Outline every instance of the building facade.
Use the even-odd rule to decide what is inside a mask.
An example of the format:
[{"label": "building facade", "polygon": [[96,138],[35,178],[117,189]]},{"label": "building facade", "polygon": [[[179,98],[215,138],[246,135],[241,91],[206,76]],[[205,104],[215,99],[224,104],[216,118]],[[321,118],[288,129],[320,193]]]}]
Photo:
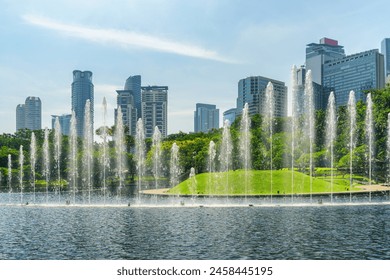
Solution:
[{"label": "building facade", "polygon": [[236,117],[237,108],[233,108],[229,109],[223,112],[223,122],[225,122],[225,120],[228,120],[231,125],[234,121],[235,121]]},{"label": "building facade", "polygon": [[124,88],[125,91],[132,91],[134,102],[135,107],[137,111],[136,119],[142,118],[141,101],[142,101],[141,92],[141,76],[139,75],[133,75],[135,76],[131,76],[126,80]]},{"label": "building facade", "polygon": [[168,94],[168,86],[147,86],[145,87],[141,87],[142,92],[141,99],[142,107],[141,105],[142,116],[145,132],[145,137],[150,138],[153,134],[155,126],[158,127],[163,137],[167,137],[168,120],[167,116]]},{"label": "building facade", "polygon": [[265,102],[265,93],[267,85],[270,81],[273,84],[275,97],[274,95],[274,117],[287,117],[287,88],[284,82],[260,76],[254,76],[243,79],[242,78],[238,83],[237,114],[241,114],[244,107],[245,103],[248,103],[249,113],[251,115],[258,114],[262,114],[263,106]]},{"label": "building facade", "polygon": [[381,52],[384,56],[384,70],[385,78],[389,77],[390,75],[390,38],[386,38],[382,40],[381,45]]},{"label": "building facade", "polygon": [[16,131],[27,128],[26,127],[25,124],[25,104],[18,104],[16,108]]},{"label": "building facade", "polygon": [[61,115],[52,115],[52,127],[53,131],[55,128],[55,124],[56,118],[58,118],[61,129],[61,134],[69,136],[70,134],[70,128],[71,114],[65,114]]},{"label": "building facade", "polygon": [[40,130],[42,125],[42,107],[40,98],[38,97],[28,96],[25,101],[25,104],[19,104],[16,108],[16,130],[25,129],[36,130]]},{"label": "building facade", "polygon": [[85,113],[85,107],[87,100],[90,100],[90,113],[92,125],[92,130],[93,132],[94,114],[94,86],[92,82],[92,71],[86,71],[74,70],[73,73],[73,81],[71,87],[71,95],[72,111],[74,111],[77,124],[77,134],[80,138],[84,136],[84,129],[85,121],[84,123]]},{"label": "building facade", "polygon": [[136,135],[136,125],[138,118],[137,119],[138,116],[137,109],[135,105],[133,92],[130,90],[117,90],[117,109],[115,109],[115,123],[117,120],[117,115],[118,109],[120,106],[122,114],[123,122],[123,123],[128,129],[128,134],[134,136]]},{"label": "building facade", "polygon": [[[297,94],[295,102],[296,107],[296,111],[298,115],[303,114],[305,110],[305,92],[306,74],[307,72],[305,66],[301,65],[297,70],[296,76],[297,78]],[[313,87],[314,103],[315,110],[326,110],[329,95],[331,91],[324,91],[324,87],[317,83],[312,82]]]},{"label": "building facade", "polygon": [[330,91],[334,91],[336,103],[336,106],[342,106],[347,105],[350,91],[354,89],[356,96],[356,100],[361,100],[365,101],[365,96],[364,91],[383,88],[385,86],[384,63],[384,57],[377,49],[373,49],[341,58],[326,62],[323,66],[323,83],[324,91],[330,93]]},{"label": "building facade", "polygon": [[218,129],[219,127],[219,109],[216,108],[216,105],[197,103],[196,105],[196,109],[194,112],[194,132],[207,132],[213,129]]},{"label": "building facade", "polygon": [[323,67],[322,67],[324,63],[335,59],[340,59],[345,57],[345,51],[343,46],[338,45],[338,41],[331,39],[327,38],[323,38],[317,43],[312,43],[307,45],[306,50],[306,70],[311,70],[312,74],[312,78],[313,82],[318,83],[316,84],[322,85],[323,75]]}]

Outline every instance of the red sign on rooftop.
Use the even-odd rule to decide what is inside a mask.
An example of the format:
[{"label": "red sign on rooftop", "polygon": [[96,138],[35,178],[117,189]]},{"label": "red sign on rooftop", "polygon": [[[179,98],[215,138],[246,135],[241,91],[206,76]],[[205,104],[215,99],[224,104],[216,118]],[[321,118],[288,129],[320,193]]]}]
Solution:
[{"label": "red sign on rooftop", "polygon": [[325,37],[321,39],[320,42],[321,44],[325,44],[333,46],[338,46],[338,42],[339,41],[328,38]]}]

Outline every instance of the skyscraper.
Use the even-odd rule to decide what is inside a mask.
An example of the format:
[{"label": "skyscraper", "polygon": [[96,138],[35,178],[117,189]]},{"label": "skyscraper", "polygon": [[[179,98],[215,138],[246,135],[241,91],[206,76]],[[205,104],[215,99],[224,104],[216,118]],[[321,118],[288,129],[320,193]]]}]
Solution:
[{"label": "skyscraper", "polygon": [[390,38],[386,38],[382,40],[381,45],[381,52],[384,56],[384,70],[385,78],[387,78],[390,74]]},{"label": "skyscraper", "polygon": [[80,137],[84,136],[84,127],[85,105],[87,100],[90,100],[90,112],[91,116],[92,126],[93,128],[94,118],[94,86],[92,82],[92,72],[88,71],[83,72],[79,70],[73,70],[72,97],[72,109],[75,113],[75,117],[77,122],[77,135]]},{"label": "skyscraper", "polygon": [[139,75],[134,75],[136,76],[131,76],[126,80],[124,88],[125,92],[127,90],[131,90],[133,94],[134,99],[134,103],[137,110],[137,115],[136,119],[138,119],[142,117],[141,102],[141,76]]},{"label": "skyscraper", "polygon": [[[122,112],[123,124],[128,127],[128,134],[133,136],[136,134],[136,130],[137,116],[138,116],[134,101],[134,96],[132,90],[117,90],[117,107],[119,108],[120,106]],[[117,119],[117,111],[118,109],[115,109],[115,123]]]},{"label": "skyscraper", "polygon": [[[306,72],[307,72],[305,67],[303,65],[297,68],[297,94],[296,98],[297,98],[295,106],[298,106],[295,108],[298,115],[305,113],[305,92]],[[317,83],[312,82],[313,87],[314,101],[315,110],[326,110],[328,99],[330,91],[324,92],[323,87]]]},{"label": "skyscraper", "polygon": [[312,43],[307,45],[306,50],[306,70],[311,70],[312,74],[312,78],[313,82],[318,83],[316,84],[322,85],[323,76],[323,72],[322,65],[326,62],[336,59],[339,59],[345,57],[345,52],[343,46],[338,45],[338,41],[332,39],[326,38],[322,38],[319,43]]},{"label": "skyscraper", "polygon": [[231,125],[234,121],[235,121],[236,117],[237,108],[233,108],[229,109],[223,112],[223,122],[225,122],[225,120],[228,120]]},{"label": "skyscraper", "polygon": [[142,118],[144,125],[145,133],[145,137],[150,138],[153,134],[155,126],[158,127],[163,137],[167,137],[167,107],[168,99],[167,101],[168,90],[168,86],[149,86],[145,87],[142,87],[142,108],[141,106],[142,114]]},{"label": "skyscraper", "polygon": [[19,129],[24,129],[26,128],[25,123],[25,105],[23,104],[18,104],[16,108],[16,131],[21,130]]},{"label": "skyscraper", "polygon": [[65,114],[61,115],[52,115],[52,128],[54,131],[55,127],[55,122],[56,118],[58,118],[61,129],[61,134],[69,136],[70,134],[70,126],[71,114]]},{"label": "skyscraper", "polygon": [[237,114],[241,114],[243,108],[246,102],[248,104],[249,110],[249,114],[252,115],[262,113],[263,104],[265,101],[265,92],[268,82],[270,82],[273,84],[275,96],[274,97],[275,102],[274,107],[275,110],[274,115],[276,117],[283,117],[287,116],[287,88],[283,82],[276,80],[267,78],[260,76],[254,76],[243,79],[242,78],[238,83]]},{"label": "skyscraper", "polygon": [[218,129],[219,127],[219,109],[216,109],[216,105],[197,103],[196,105],[196,109],[194,112],[194,131],[197,132],[207,132],[211,130],[212,129]]},{"label": "skyscraper", "polygon": [[354,89],[356,96],[356,100],[361,100],[365,101],[365,97],[364,90],[379,89],[385,87],[384,62],[384,56],[376,49],[374,49],[351,55],[346,56],[340,59],[337,59],[326,62],[323,66],[323,82],[324,92],[334,91],[335,94],[336,106],[342,106],[348,104],[349,92]]},{"label": "skyscraper", "polygon": [[28,96],[25,101],[25,104],[19,104],[16,109],[16,130],[24,129],[24,128],[32,130],[41,130],[41,101],[39,97]]}]

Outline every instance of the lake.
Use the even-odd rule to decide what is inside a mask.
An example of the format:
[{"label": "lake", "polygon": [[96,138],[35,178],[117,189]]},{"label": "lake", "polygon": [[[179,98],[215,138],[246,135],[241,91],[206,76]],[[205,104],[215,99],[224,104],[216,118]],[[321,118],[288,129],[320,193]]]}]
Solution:
[{"label": "lake", "polygon": [[154,206],[100,206],[84,205],[78,206],[6,205],[0,204],[0,259],[46,260],[53,259],[62,260],[75,259],[92,260],[103,259],[271,259],[390,259],[390,203],[384,202],[324,205],[319,204],[258,206],[213,206],[205,204],[203,208],[196,205]]}]

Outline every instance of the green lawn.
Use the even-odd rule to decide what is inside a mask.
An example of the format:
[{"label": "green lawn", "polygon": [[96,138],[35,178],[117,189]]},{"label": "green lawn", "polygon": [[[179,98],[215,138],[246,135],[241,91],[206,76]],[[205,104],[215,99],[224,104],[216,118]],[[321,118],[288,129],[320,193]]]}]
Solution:
[{"label": "green lawn", "polygon": [[[275,195],[280,194],[295,194],[310,193],[310,176],[304,174],[296,171],[284,170],[278,170],[272,171],[272,192],[271,191],[271,171],[267,170],[252,170],[246,172],[242,170],[237,170],[224,173],[204,173],[196,175],[195,178],[185,180],[175,187],[168,191],[172,194],[179,194],[190,195],[195,194],[218,195],[267,195],[271,194]],[[325,177],[317,178],[313,177],[312,182],[312,192],[316,193],[331,192],[331,188],[330,177]],[[334,179],[333,188],[333,192],[342,192],[349,191],[349,179],[338,177]],[[351,190],[357,190],[354,186]],[[294,179],[294,184],[291,183]]]}]

